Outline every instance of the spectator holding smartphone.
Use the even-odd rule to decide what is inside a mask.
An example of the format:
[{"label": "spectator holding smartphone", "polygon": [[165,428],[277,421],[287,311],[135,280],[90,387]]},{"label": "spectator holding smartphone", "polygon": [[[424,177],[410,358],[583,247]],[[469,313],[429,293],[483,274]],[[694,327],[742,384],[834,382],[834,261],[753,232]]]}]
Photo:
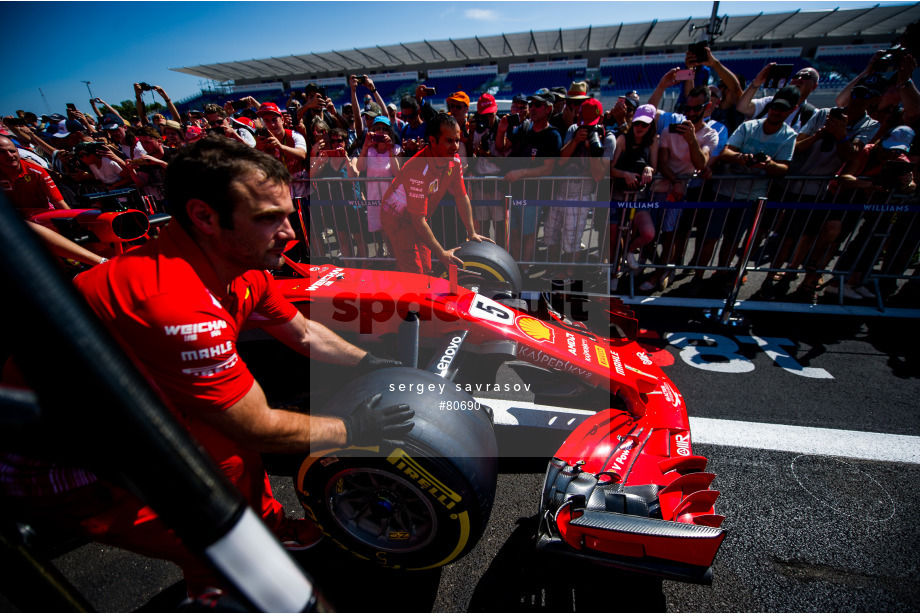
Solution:
[{"label": "spectator holding smartphone", "polygon": [[74,148],[74,153],[80,161],[87,165],[95,178],[103,183],[109,188],[119,188],[140,184],[134,169],[101,143],[86,142],[78,145]]},{"label": "spectator holding smartphone", "polygon": [[[381,115],[374,118],[371,132],[366,139],[356,162],[357,171],[367,177],[366,188],[368,201],[378,201],[376,204],[369,202],[367,209],[368,231],[375,234],[382,230],[379,202],[400,168],[399,161],[400,146],[395,143],[395,139],[390,120],[385,116]],[[378,241],[378,255],[382,253],[382,243]],[[382,181],[370,181],[379,177]]]},{"label": "spectator holding smartphone", "polygon": [[[636,195],[649,188],[658,166],[658,154],[659,140],[656,128],[657,109],[654,105],[647,104],[639,106],[634,114],[632,122],[626,134],[617,137],[610,173],[612,181],[613,199],[617,201],[636,200]],[[653,239],[655,230],[649,211],[642,209],[633,211],[632,225],[635,231],[626,250],[628,266],[634,270],[639,267],[629,258]],[[613,236],[617,225],[611,222],[611,236]]]},{"label": "spectator holding smartphone", "polygon": [[118,147],[124,159],[133,159],[144,155],[146,152],[136,137],[132,129],[128,128],[123,121],[120,116],[114,113],[108,113],[102,118],[101,126],[109,140]]},{"label": "spectator holding smartphone", "polygon": [[[792,112],[785,122],[798,132],[807,124],[815,111],[815,107],[806,101],[808,97],[816,88],[819,82],[819,74],[817,70],[811,67],[805,67],[796,72],[789,80],[788,84],[793,85],[799,89],[800,97]],[[766,65],[751,82],[749,86],[745,89],[736,106],[737,110],[748,118],[760,119],[766,115],[768,105],[774,98],[770,96],[753,99],[754,94],[770,79],[772,73],[777,65],[774,61]]]},{"label": "spectator holding smartphone", "polygon": [[[163,139],[157,130],[152,126],[148,125],[137,130],[137,136],[147,154],[128,161],[128,165],[136,170],[138,175],[143,194],[151,197],[158,201],[165,200],[166,195],[164,185],[166,168],[169,161],[178,149],[164,145]],[[176,124],[171,127],[175,129],[177,125],[181,131],[181,126]],[[189,131],[193,128],[198,129],[190,126]]]},{"label": "spectator holding smartphone", "polygon": [[281,161],[288,169],[292,176],[291,189],[293,198],[309,196],[309,176],[304,169],[304,163],[307,158],[307,145],[305,139],[297,132],[284,128],[282,113],[276,104],[271,102],[265,102],[260,105],[257,114],[263,124],[264,132],[256,134],[256,148]]},{"label": "spectator holding smartphone", "polygon": [[[367,215],[362,207],[344,201],[361,200],[361,192],[358,182],[330,182],[319,191],[319,199],[334,201],[331,210],[333,223],[338,235],[341,252],[344,258],[351,258],[355,253],[362,258],[367,258],[367,250],[362,231],[366,226],[364,219]],[[313,147],[322,146],[327,148],[316,151],[317,155],[311,157],[309,177],[314,180],[326,178],[358,178],[357,161],[349,157],[346,152],[347,132],[339,127],[328,131],[328,139],[319,139]],[[318,119],[313,126],[320,124]]]},{"label": "spectator holding smartphone", "polygon": [[400,117],[405,123],[402,128],[400,135],[399,134],[404,157],[412,157],[421,150],[425,145],[425,141],[426,127],[420,112],[420,106],[417,100],[411,96],[404,96],[400,102]]}]

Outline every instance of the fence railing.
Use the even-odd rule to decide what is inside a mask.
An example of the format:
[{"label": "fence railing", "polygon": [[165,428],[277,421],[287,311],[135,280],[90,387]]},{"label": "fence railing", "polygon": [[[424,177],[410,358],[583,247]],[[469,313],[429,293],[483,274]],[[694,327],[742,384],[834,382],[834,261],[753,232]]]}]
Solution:
[{"label": "fence railing", "polygon": [[[508,183],[501,177],[472,177],[464,179],[480,231],[506,247],[533,283],[549,285],[534,278],[535,273],[557,268],[558,277],[577,279],[588,293],[616,294],[627,302],[732,309],[827,312],[919,316],[918,304],[905,309],[890,308],[884,299],[908,283],[919,284],[917,255],[920,250],[919,202],[915,195],[886,190],[845,189],[834,177],[790,176],[781,179],[744,175],[721,175],[710,178],[682,177],[678,188],[660,177],[640,191],[605,180],[596,182],[585,177],[553,176]],[[314,180],[304,208],[312,257],[340,257],[352,266],[389,266],[391,252],[379,224],[379,199],[389,183],[388,179],[334,179]],[[467,236],[452,202],[442,202],[429,221],[435,235],[445,247],[458,245]],[[836,287],[833,304],[816,299],[817,292],[829,296]],[[848,283],[862,289],[858,301]]]}]

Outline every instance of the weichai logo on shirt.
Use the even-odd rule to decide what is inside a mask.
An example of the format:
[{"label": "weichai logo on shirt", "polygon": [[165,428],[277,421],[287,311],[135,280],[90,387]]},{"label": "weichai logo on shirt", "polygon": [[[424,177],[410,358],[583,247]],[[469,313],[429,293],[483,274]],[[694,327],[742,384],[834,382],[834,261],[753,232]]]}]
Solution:
[{"label": "weichai logo on shirt", "polygon": [[201,334],[218,332],[218,335],[211,336],[218,336],[220,330],[228,327],[227,321],[221,320],[213,320],[211,321],[194,323],[190,324],[172,325],[168,325],[164,326],[164,331],[167,336]]}]

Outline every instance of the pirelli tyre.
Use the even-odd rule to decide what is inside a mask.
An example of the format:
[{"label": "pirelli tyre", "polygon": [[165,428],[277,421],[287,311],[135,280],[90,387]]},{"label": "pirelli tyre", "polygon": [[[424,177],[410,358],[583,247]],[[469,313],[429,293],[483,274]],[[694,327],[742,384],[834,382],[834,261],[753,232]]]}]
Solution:
[{"label": "pirelli tyre", "polygon": [[[523,280],[519,267],[509,253],[497,245],[486,241],[478,242],[467,241],[461,244],[455,255],[464,262],[464,268],[479,274],[483,277],[466,276],[462,273],[458,273],[458,281],[462,286],[483,279],[490,281],[505,282],[510,284],[513,294],[519,295],[523,286]],[[447,278],[447,274],[441,265],[439,270],[441,278]]]},{"label": "pirelli tyre", "polygon": [[307,517],[312,518],[332,541],[355,555],[388,567],[411,570],[435,568],[459,559],[475,546],[483,532],[491,512],[497,479],[497,445],[489,411],[451,382],[429,372],[404,367],[374,371],[353,381],[326,404],[319,414],[346,416],[362,401],[380,392],[383,396],[377,407],[406,403],[415,411],[414,428],[399,445],[383,445],[379,448],[351,448],[315,452],[303,461],[294,484]]}]

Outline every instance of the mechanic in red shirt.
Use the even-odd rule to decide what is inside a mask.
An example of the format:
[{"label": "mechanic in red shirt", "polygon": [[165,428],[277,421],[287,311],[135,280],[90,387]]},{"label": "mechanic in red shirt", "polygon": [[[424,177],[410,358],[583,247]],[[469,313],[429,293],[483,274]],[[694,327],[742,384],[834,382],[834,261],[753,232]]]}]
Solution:
[{"label": "mechanic in red shirt", "polygon": [[[237,353],[237,337],[243,326],[256,326],[312,359],[367,370],[399,365],[353,346],[322,325],[308,320],[275,289],[267,269],[280,267],[284,247],[294,236],[288,217],[293,211],[289,173],[281,162],[242,143],[224,138],[205,138],[183,149],[168,165],[167,188],[173,219],[157,239],[78,276],[74,281],[96,314],[156,385],[175,414],[214,459],[288,549],[300,550],[314,545],[323,535],[311,521],[286,519],[282,505],[273,497],[260,452],[301,453],[332,447],[377,445],[382,439],[398,439],[414,428],[408,406],[374,407],[379,399],[367,399],[345,420],[270,408],[263,391]],[[79,519],[79,528],[92,538],[146,555],[173,560],[182,566],[192,595],[217,584],[149,510],[125,491],[76,468],[62,476],[59,468],[49,468],[45,482],[37,483],[34,460],[0,455],[0,494],[35,496],[46,516]],[[86,506],[102,495],[114,505],[101,510]],[[91,515],[79,515],[75,510],[95,509]]]},{"label": "mechanic in red shirt", "polygon": [[60,192],[51,177],[44,169],[30,161],[21,159],[18,150],[12,140],[6,137],[0,136],[0,184],[5,194],[17,209],[69,209]]},{"label": "mechanic in red shirt", "polygon": [[462,223],[466,227],[469,240],[479,242],[492,240],[475,232],[470,201],[463,180],[461,161],[458,154],[461,137],[461,130],[455,118],[441,111],[426,123],[429,144],[404,164],[381,199],[381,222],[385,233],[394,249],[399,271],[428,274],[431,270],[431,253],[446,266],[453,263],[463,267],[463,262],[453,254],[458,248],[447,250],[442,247],[432,232],[428,220],[446,193],[450,192],[456,201]]}]

